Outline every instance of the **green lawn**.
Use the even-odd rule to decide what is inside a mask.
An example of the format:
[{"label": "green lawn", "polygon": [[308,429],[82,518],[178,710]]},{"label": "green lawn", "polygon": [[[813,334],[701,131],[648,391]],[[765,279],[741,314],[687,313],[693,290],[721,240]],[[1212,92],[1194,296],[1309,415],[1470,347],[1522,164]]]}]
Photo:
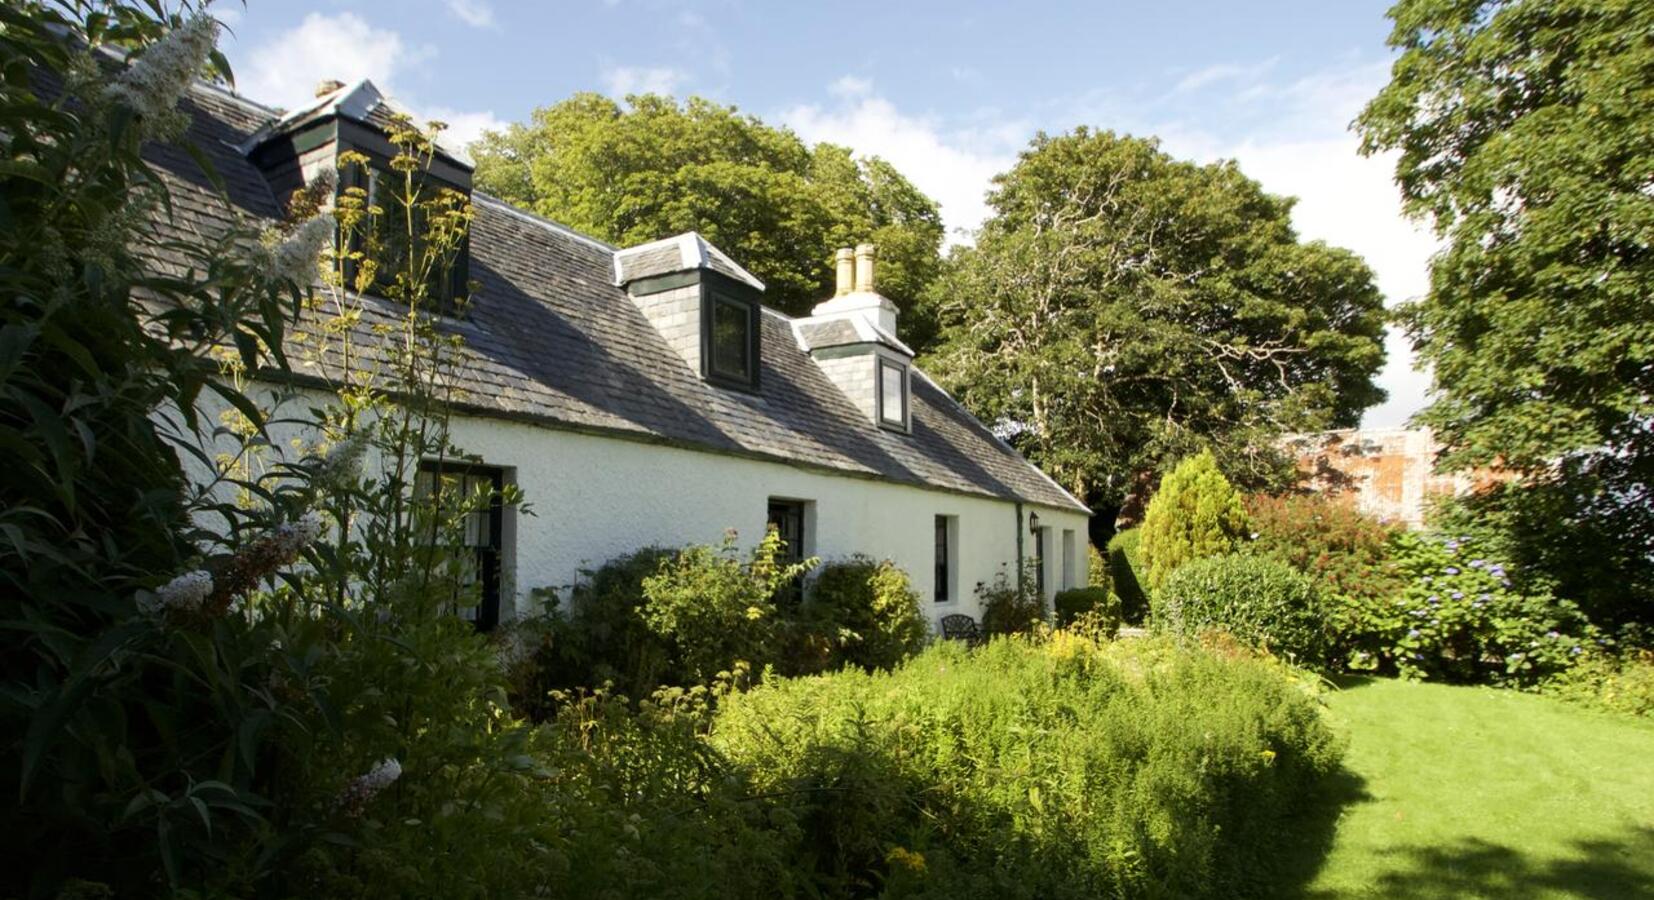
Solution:
[{"label": "green lawn", "polygon": [[1310,898],[1613,898],[1654,897],[1654,724],[1584,710],[1549,699],[1507,691],[1363,679],[1350,681],[1328,700],[1336,720],[1351,740],[1344,769],[1306,825],[1301,843],[1282,849],[1292,886],[1280,893]]}]

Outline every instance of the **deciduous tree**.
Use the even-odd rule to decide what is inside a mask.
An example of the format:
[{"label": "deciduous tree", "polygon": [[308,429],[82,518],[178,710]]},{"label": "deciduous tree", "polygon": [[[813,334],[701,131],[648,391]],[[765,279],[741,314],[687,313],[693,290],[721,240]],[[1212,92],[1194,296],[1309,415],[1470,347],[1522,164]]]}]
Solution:
[{"label": "deciduous tree", "polygon": [[[1431,222],[1446,246],[1432,265],[1430,293],[1402,310],[1417,356],[1433,368],[1437,399],[1420,416],[1447,444],[1446,466],[1496,463],[1529,475],[1527,489],[1503,490],[1482,505],[1493,523],[1530,550],[1521,561],[1548,571],[1559,584],[1578,583],[1590,566],[1553,567],[1588,533],[1609,538],[1608,546],[1587,538],[1575,561],[1621,559],[1640,573],[1569,590],[1573,596],[1596,595],[1588,611],[1613,619],[1654,617],[1648,586],[1654,536],[1647,510],[1654,470],[1654,115],[1654,5],[1634,0],[1403,0],[1393,8],[1391,45],[1401,50],[1390,81],[1358,119],[1368,152],[1398,151],[1397,178],[1409,211]],[[1619,599],[1599,595],[1615,581],[1624,588]],[[1558,515],[1524,515],[1523,508],[1554,510]]]},{"label": "deciduous tree", "polygon": [[904,332],[923,343],[929,318],[915,304],[938,271],[943,228],[937,207],[890,164],[876,157],[855,158],[848,148],[825,143],[810,147],[792,132],[699,97],[683,103],[658,95],[630,96],[624,104],[589,92],[534,111],[532,120],[489,135],[475,145],[478,186],[506,200],[618,245],[634,245],[695,229],[766,283],[766,303],[791,314],[805,314],[832,291],[831,257],[834,249],[871,240],[880,247],[880,290],[911,315],[904,318]]},{"label": "deciduous tree", "polygon": [[997,213],[984,225],[974,248],[956,251],[935,291],[945,338],[927,362],[979,415],[1000,425],[1013,442],[1101,512],[1118,506],[1171,460],[1211,446],[1243,484],[1268,483],[1288,472],[1273,440],[1280,432],[1355,425],[1362,410],[1384,397],[1372,379],[1382,363],[1382,300],[1366,264],[1349,251],[1298,239],[1289,222],[1292,200],[1270,195],[1230,163],[1203,166],[1171,159],[1154,141],[1080,129],[1066,135],[1037,137],[1012,170],[997,179],[990,200]]}]

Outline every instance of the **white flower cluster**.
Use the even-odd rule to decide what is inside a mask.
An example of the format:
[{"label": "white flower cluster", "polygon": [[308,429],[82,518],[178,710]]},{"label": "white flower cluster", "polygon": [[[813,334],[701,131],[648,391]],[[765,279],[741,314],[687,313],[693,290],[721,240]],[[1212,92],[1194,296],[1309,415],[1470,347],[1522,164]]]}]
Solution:
[{"label": "white flower cluster", "polygon": [[403,770],[399,761],[388,757],[376,764],[366,773],[352,780],[345,790],[341,798],[342,805],[353,810],[359,809],[364,803],[399,779]]},{"label": "white flower cluster", "polygon": [[211,574],[203,570],[194,570],[174,578],[152,594],[140,595],[138,603],[143,612],[152,614],[170,610],[188,612],[199,610],[212,593],[214,584]]},{"label": "white flower cluster", "polygon": [[218,39],[219,23],[203,11],[193,16],[150,46],[137,61],[123,71],[116,82],[106,89],[110,98],[129,106],[143,118],[145,129],[152,135],[178,126],[181,122],[175,107],[190,84],[201,72]]},{"label": "white flower cluster", "polygon": [[313,217],[303,223],[271,251],[269,273],[273,279],[292,281],[301,287],[311,286],[319,278],[318,261],[323,250],[334,238],[336,223],[332,214],[324,212]]},{"label": "white flower cluster", "polygon": [[314,512],[307,512],[295,521],[277,526],[272,535],[278,554],[289,558],[297,556],[304,548],[318,539],[323,533],[325,526],[320,516]]},{"label": "white flower cluster", "polygon": [[328,486],[345,487],[354,485],[362,476],[363,460],[370,444],[363,434],[357,433],[333,444],[327,452],[316,472],[317,479]]}]

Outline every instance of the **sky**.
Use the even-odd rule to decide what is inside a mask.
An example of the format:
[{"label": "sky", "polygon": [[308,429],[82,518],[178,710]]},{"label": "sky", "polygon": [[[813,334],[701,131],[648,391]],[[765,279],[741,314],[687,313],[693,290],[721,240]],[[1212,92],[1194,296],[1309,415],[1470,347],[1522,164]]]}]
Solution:
[{"label": "sky", "polygon": [[[212,9],[230,28],[223,41],[242,94],[284,108],[304,104],[322,79],[370,79],[417,115],[450,123],[449,138],[461,143],[578,92],[698,94],[791,128],[809,142],[830,141],[886,158],[939,203],[952,241],[964,241],[989,212],[983,198],[993,176],[1009,168],[1034,133],[1067,131],[1079,125],[1159,138],[1167,153],[1202,162],[1231,159],[1272,192],[1299,197],[1292,217],[1301,236],[1353,249],[1368,261],[1391,305],[1423,294],[1434,240],[1426,228],[1402,217],[1390,157],[1362,157],[1348,124],[1389,76],[1387,0],[1173,0],[1046,3],[906,2],[761,3],[749,0],[258,0],[220,0]],[[1365,414],[1365,427],[1400,426],[1425,403],[1428,375],[1414,370],[1404,338],[1392,332],[1381,382],[1391,399]]]}]

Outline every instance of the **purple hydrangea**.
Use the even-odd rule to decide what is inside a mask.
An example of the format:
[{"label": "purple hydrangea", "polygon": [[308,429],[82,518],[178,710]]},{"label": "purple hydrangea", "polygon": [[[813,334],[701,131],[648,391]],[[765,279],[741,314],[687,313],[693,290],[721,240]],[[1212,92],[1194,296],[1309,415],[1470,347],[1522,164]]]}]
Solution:
[{"label": "purple hydrangea", "polygon": [[1416,638],[1420,636],[1420,632],[1416,629],[1410,629],[1408,632],[1408,638]]},{"label": "purple hydrangea", "polygon": [[1570,649],[1570,655],[1580,655],[1583,651],[1581,647],[1576,645]]},{"label": "purple hydrangea", "polygon": [[1485,560],[1479,558],[1470,561],[1469,565],[1473,568],[1482,568],[1485,564]]},{"label": "purple hydrangea", "polygon": [[1551,630],[1546,633],[1547,638],[1556,639],[1561,637],[1560,633],[1555,630]]},{"label": "purple hydrangea", "polygon": [[1444,569],[1445,574],[1452,576],[1460,575],[1460,569],[1453,566],[1449,566]]},{"label": "purple hydrangea", "polygon": [[1434,605],[1439,604],[1439,596],[1432,593],[1427,599],[1427,603]]}]

